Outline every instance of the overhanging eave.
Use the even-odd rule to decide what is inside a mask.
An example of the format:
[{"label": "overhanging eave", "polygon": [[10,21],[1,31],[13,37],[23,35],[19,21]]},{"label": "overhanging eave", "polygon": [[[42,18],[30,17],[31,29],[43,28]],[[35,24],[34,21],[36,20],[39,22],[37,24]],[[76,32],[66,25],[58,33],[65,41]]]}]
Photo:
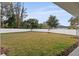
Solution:
[{"label": "overhanging eave", "polygon": [[79,2],[54,2],[54,3],[62,8],[71,14],[76,17],[79,16]]}]

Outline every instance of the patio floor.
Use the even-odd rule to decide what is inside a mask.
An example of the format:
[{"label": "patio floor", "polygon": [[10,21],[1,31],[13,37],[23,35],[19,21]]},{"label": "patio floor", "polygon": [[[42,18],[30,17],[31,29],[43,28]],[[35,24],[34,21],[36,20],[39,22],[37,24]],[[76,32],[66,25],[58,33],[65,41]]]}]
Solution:
[{"label": "patio floor", "polygon": [[69,54],[69,56],[79,56],[79,47],[76,48],[76,49]]}]

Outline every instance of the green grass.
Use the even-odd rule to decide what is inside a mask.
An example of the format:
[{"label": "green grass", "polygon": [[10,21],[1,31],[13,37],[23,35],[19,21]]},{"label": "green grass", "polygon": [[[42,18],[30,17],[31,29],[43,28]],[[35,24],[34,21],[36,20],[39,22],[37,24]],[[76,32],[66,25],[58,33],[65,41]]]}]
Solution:
[{"label": "green grass", "polygon": [[77,40],[72,36],[58,34],[52,33],[48,33],[34,32],[26,32],[24,33],[11,33],[1,34],[1,37],[2,47],[8,48],[9,50],[9,51],[7,55],[17,55],[22,56],[23,54],[23,56],[27,55],[28,57],[28,55],[33,56],[35,56],[40,55],[38,56],[46,55],[44,56],[48,55],[52,56],[50,55],[55,55],[61,53],[61,51],[62,51],[67,48],[73,45]]}]

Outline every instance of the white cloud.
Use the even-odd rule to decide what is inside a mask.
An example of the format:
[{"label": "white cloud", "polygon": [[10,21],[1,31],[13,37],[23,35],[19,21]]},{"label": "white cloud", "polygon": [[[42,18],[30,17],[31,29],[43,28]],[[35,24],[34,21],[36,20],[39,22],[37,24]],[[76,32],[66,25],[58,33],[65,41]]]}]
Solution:
[{"label": "white cloud", "polygon": [[[48,18],[50,15],[58,16],[56,17],[58,18],[61,25],[69,25],[68,20],[71,16],[72,18],[72,15],[71,15],[64,10],[55,5],[49,5],[51,6],[41,7],[32,7],[32,8],[28,13],[28,17],[24,20],[31,18],[35,18],[39,20],[39,22],[45,22]],[[34,9],[33,10],[33,8],[34,8]]]}]

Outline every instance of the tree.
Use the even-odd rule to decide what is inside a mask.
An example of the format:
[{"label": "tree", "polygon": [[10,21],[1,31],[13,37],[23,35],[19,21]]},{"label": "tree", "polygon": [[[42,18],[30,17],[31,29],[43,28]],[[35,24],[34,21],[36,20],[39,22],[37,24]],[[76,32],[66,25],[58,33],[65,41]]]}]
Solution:
[{"label": "tree", "polygon": [[25,20],[25,21],[22,22],[22,28],[24,28],[29,29],[30,27],[30,23]]},{"label": "tree", "polygon": [[56,16],[54,16],[50,15],[49,19],[46,21],[48,22],[46,22],[49,27],[49,31],[51,28],[56,28],[58,25],[59,24],[57,18],[56,20]]},{"label": "tree", "polygon": [[10,2],[9,5],[9,7],[7,7],[6,14],[7,19],[6,23],[7,23],[9,28],[15,28],[16,26],[16,21],[15,23],[16,17],[15,19],[16,16],[15,15],[14,6],[12,2]]},{"label": "tree", "polygon": [[36,19],[31,18],[27,20],[26,23],[27,23],[27,27],[29,27],[32,31],[33,28],[37,28],[38,26],[38,20]]},{"label": "tree", "polygon": [[16,18],[17,28],[20,28],[23,20],[27,15],[26,12],[27,14],[26,10],[28,9],[24,8],[24,3],[16,2],[14,6],[15,10],[15,11]]},{"label": "tree", "polygon": [[79,24],[79,17],[74,17],[76,18],[71,17],[69,21],[70,23],[70,28],[74,28],[74,29],[78,28]]},{"label": "tree", "polygon": [[5,26],[4,25],[5,18],[7,21],[8,17],[9,12],[8,12],[10,9],[10,2],[2,2],[0,3],[1,5],[1,14],[0,12],[1,16],[0,14],[1,20],[0,19],[1,23],[1,27]]},{"label": "tree", "polygon": [[[1,16],[1,23],[2,25],[6,25],[4,24],[4,18],[6,20],[12,21],[10,20],[12,16],[13,17],[14,15],[16,16],[14,17],[15,18],[14,20],[15,20],[16,26],[17,28],[20,28],[21,27],[21,24],[24,18],[28,15],[26,14],[26,8],[24,7],[24,3],[20,3],[20,2],[3,2],[1,3],[1,15],[0,16]],[[5,18],[4,17],[5,17]],[[12,23],[12,22],[11,22]],[[9,24],[10,24],[10,23]]]},{"label": "tree", "polygon": [[41,22],[39,25],[38,23],[38,28],[41,29],[43,28],[43,24]]},{"label": "tree", "polygon": [[42,23],[38,24],[38,28],[43,29],[47,29],[48,27],[47,23],[43,22],[45,23]]},{"label": "tree", "polygon": [[16,28],[16,21],[15,23],[16,20],[15,15],[13,15],[10,17],[9,18],[7,21],[9,29],[10,28]]}]

